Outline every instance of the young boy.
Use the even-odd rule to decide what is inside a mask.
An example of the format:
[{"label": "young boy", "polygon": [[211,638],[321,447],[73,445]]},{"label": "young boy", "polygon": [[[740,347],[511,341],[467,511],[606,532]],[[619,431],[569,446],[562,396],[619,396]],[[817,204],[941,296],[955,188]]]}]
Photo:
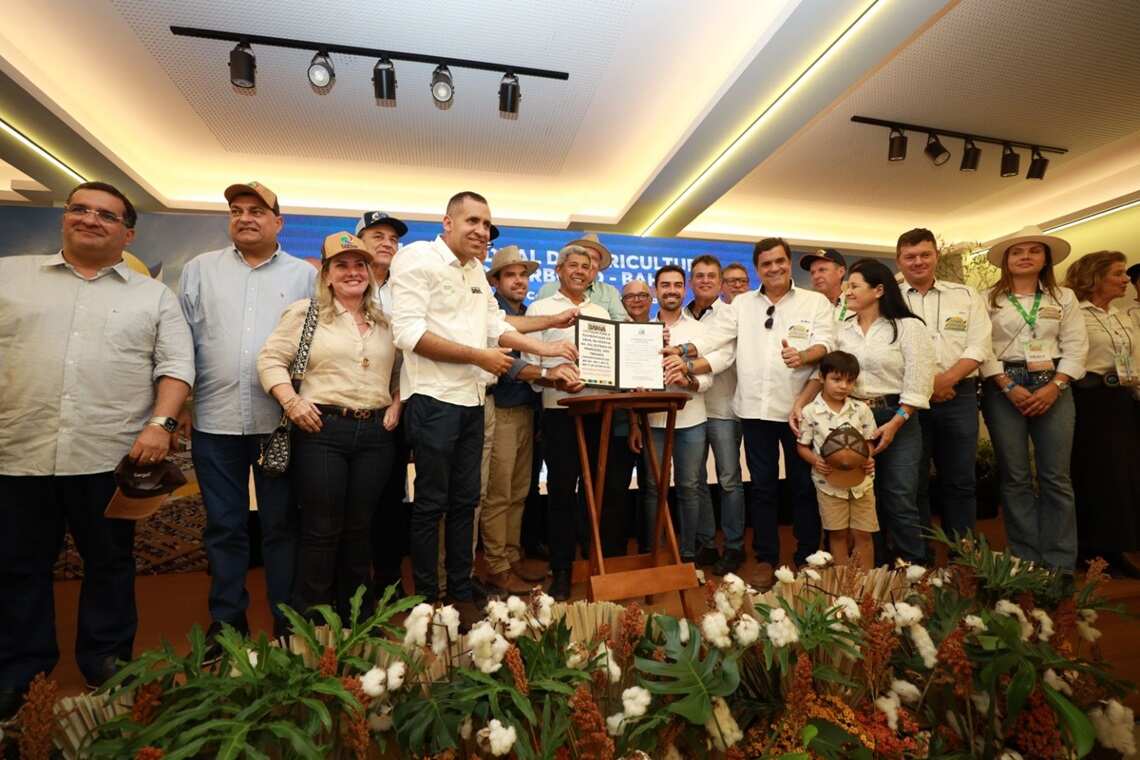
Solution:
[{"label": "young boy", "polygon": [[836,428],[848,426],[865,440],[871,437],[876,427],[872,412],[866,404],[850,397],[860,371],[858,359],[849,352],[833,351],[824,356],[820,363],[822,389],[818,396],[804,408],[797,449],[801,458],[812,465],[823,527],[828,533],[829,547],[836,565],[848,564],[848,528],[853,537],[855,558],[859,567],[866,570],[872,567],[874,557],[872,534],[878,531],[873,482],[874,460],[869,457],[854,471],[837,469],[826,462],[820,451],[824,443]]}]

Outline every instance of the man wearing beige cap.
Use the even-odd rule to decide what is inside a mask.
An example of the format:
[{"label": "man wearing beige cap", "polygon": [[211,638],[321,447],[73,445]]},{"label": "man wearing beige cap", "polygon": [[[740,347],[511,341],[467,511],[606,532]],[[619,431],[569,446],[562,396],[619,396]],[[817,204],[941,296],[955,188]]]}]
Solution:
[{"label": "man wearing beige cap", "polygon": [[[611,266],[612,254],[595,233],[588,233],[581,238],[567,243],[566,246],[580,246],[588,252],[592,263],[592,274],[590,283],[586,290],[585,295],[589,302],[608,310],[610,320],[623,321],[628,319],[626,310],[622,302],[621,292],[614,286],[605,282],[601,274]],[[535,300],[549,298],[558,292],[561,284],[556,280],[543,284]]]},{"label": "man wearing beige cap", "polygon": [[[211,571],[209,602],[212,638],[225,623],[246,632],[249,596],[244,583],[250,559],[249,512],[249,472],[253,468],[269,604],[277,635],[287,630],[277,604],[290,602],[297,548],[298,517],[288,478],[266,478],[256,466],[261,439],[273,431],[281,417],[281,407],[260,387],[256,367],[257,355],[288,305],[313,295],[317,271],[309,264],[282,251],[277,240],[283,223],[276,195],[262,183],[252,182],[231,185],[223,192],[229,208],[230,246],[198,255],[183,267],[179,288],[182,309],[194,337],[197,378],[193,399],[192,456],[206,512],[206,525],[203,538]],[[179,423],[189,427],[190,415],[185,412]]]}]

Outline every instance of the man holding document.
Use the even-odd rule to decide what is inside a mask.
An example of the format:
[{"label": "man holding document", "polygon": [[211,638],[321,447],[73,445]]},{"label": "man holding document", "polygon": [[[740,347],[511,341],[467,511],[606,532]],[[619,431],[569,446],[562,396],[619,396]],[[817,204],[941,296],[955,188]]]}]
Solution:
[{"label": "man holding document", "polygon": [[[543,395],[542,433],[548,471],[547,484],[549,499],[548,526],[553,579],[549,592],[557,600],[564,601],[570,597],[571,570],[576,545],[579,504],[576,491],[581,472],[574,422],[566,408],[557,402],[564,397],[608,392],[603,388],[587,388],[586,381],[612,386],[616,384],[617,370],[605,347],[616,346],[617,330],[606,309],[587,300],[586,290],[591,282],[592,264],[589,253],[584,247],[571,244],[560,250],[556,267],[560,287],[553,295],[535,301],[528,310],[528,316],[537,317],[560,313],[573,306],[579,309],[579,329],[592,337],[582,343],[578,367],[563,358],[523,354],[528,363],[540,367],[540,377],[533,382]],[[600,529],[606,554],[624,550],[627,523],[623,503],[628,483],[619,483],[617,478],[607,478],[604,504],[616,507],[604,510]],[[542,341],[575,340],[575,327],[549,328],[540,335]],[[584,417],[587,440],[598,441],[600,436],[600,414]],[[611,447],[606,463],[616,465],[621,453]],[[660,388],[661,368],[658,359],[657,376]],[[592,447],[591,454],[596,456],[596,447]]]}]

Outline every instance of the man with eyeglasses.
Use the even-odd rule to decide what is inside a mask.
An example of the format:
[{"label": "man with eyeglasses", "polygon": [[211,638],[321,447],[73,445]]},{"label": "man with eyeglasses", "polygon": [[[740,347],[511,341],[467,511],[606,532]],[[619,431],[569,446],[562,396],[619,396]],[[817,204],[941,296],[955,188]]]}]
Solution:
[{"label": "man with eyeglasses", "polygon": [[70,191],[62,218],[62,249],[53,255],[0,258],[0,377],[4,377],[4,392],[0,397],[0,611],[0,720],[12,716],[36,673],[50,674],[59,659],[53,597],[53,567],[68,529],[84,562],[75,658],[89,685],[99,686],[115,673],[117,660],[130,660],[138,621],[134,593],[134,522],[103,515],[117,489],[114,471],[124,457],[144,466],[162,462],[171,446],[177,415],[195,379],[191,337],[173,293],[161,283],[136,272],[123,259],[124,247],[134,239],[137,215],[129,199],[113,185],[87,181]]},{"label": "man with eyeglasses", "polygon": [[721,299],[726,303],[731,303],[736,296],[746,292],[750,289],[750,279],[745,266],[737,262],[733,262],[724,266],[722,274],[722,280]]},{"label": "man with eyeglasses", "polygon": [[760,588],[771,587],[780,555],[777,515],[780,500],[779,461],[782,448],[786,482],[793,506],[793,533],[796,539],[795,562],[801,564],[820,547],[821,521],[809,467],[796,453],[796,441],[787,420],[794,401],[810,377],[814,365],[837,344],[832,305],[818,293],[794,287],[791,276],[791,247],[781,238],[764,238],[754,246],[753,263],[762,285],[758,290],[739,295],[707,325],[705,334],[679,346],[671,346],[665,351],[676,356],[666,364],[689,360],[694,364],[689,373],[709,372],[707,361],[698,365],[695,358],[734,341],[738,382],[731,410],[740,417],[747,461],[752,478],[753,546],[760,564],[752,583]]},{"label": "man with eyeglasses", "polygon": [[[284,224],[276,195],[263,184],[252,182],[231,185],[222,193],[229,206],[229,246],[197,256],[183,267],[179,289],[182,309],[193,333],[198,379],[193,401],[192,456],[206,512],[204,542],[211,571],[209,606],[212,621],[207,636],[212,645],[225,624],[247,633],[249,597],[245,582],[250,561],[249,486],[251,467],[256,494],[268,600],[274,619],[274,636],[286,634],[288,624],[277,605],[290,601],[298,542],[298,516],[288,477],[268,478],[256,466],[261,440],[275,429],[283,413],[278,403],[262,389],[256,368],[258,352],[290,304],[313,296],[317,271],[313,266],[281,250],[277,238]],[[189,411],[180,420],[182,427],[192,427]]]},{"label": "man with eyeglasses", "polygon": [[625,285],[622,290],[621,300],[630,321],[646,323],[650,321],[649,313],[652,302],[652,296],[646,282],[635,278]]}]

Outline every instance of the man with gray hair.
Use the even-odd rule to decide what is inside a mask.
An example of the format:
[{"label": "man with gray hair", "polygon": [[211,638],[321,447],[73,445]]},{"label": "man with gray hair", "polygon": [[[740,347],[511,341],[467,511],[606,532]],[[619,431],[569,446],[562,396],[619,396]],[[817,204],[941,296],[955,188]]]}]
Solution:
[{"label": "man with gray hair", "polygon": [[622,290],[621,301],[629,317],[629,321],[638,322],[650,322],[649,313],[653,300],[648,284],[644,281],[637,278],[627,283]]}]

